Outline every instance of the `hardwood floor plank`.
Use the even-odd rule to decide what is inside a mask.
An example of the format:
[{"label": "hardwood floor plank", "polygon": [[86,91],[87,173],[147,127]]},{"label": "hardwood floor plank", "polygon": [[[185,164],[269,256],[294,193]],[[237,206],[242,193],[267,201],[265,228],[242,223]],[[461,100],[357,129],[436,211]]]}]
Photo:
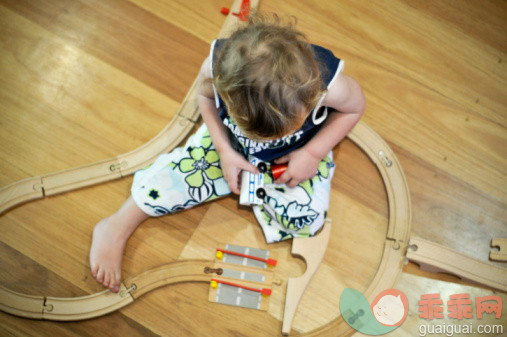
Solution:
[{"label": "hardwood floor plank", "polygon": [[[28,177],[46,174],[112,157],[131,150],[145,143],[157,134],[173,118],[180,104],[127,74],[90,55],[41,27],[0,6],[0,14],[4,19],[0,25],[3,38],[0,62],[0,91],[2,122],[0,137],[0,148],[8,161],[0,164],[3,168],[9,165],[18,166],[18,170],[6,171],[0,180],[3,185]],[[13,141],[18,135],[37,140],[32,143],[25,141]],[[33,155],[29,160],[24,160],[29,152]],[[24,161],[22,166],[16,164]]]},{"label": "hardwood floor plank", "polygon": [[[455,28],[455,26],[416,9],[403,1],[392,1],[390,5],[377,3],[321,1],[315,4],[303,1],[292,3],[273,3],[266,1],[262,6],[272,11],[280,11],[296,16],[301,13],[308,13],[300,18],[300,24],[312,42],[319,43],[336,51],[344,50],[344,57],[350,64],[360,57],[365,57],[379,67],[385,68],[395,73],[401,73],[418,83],[442,94],[466,108],[470,108],[486,118],[505,126],[506,124],[505,114],[500,113],[507,102],[505,93],[507,68],[504,63],[499,63],[499,59],[505,59],[505,53]],[[504,22],[488,22],[488,26],[499,31],[505,31],[507,26]],[[482,7],[481,3],[473,1],[473,6]]]},{"label": "hardwood floor plank", "polygon": [[125,0],[91,2],[66,0],[50,1],[15,1],[5,0],[3,5],[51,31],[76,47],[80,48],[164,94],[178,101],[182,100],[197,74],[202,62],[209,52],[208,44]]},{"label": "hardwood floor plank", "polygon": [[211,43],[217,36],[226,18],[220,11],[222,7],[232,4],[232,2],[207,1],[191,0],[174,0],[170,2],[166,2],[153,0],[130,0],[131,2],[168,22],[173,24],[181,29],[186,31],[190,34],[198,37],[207,43]]},{"label": "hardwood floor plank", "polygon": [[[387,218],[388,214],[388,203],[383,181],[378,170],[364,152],[351,141],[345,138],[333,151],[335,166],[335,175],[332,182],[332,189],[344,194]],[[337,204],[336,207],[341,207]]]},{"label": "hardwood floor plank", "polygon": [[[397,146],[393,146],[394,151],[399,155],[399,159],[407,173],[407,178],[411,191],[411,195],[413,206],[413,219],[412,234],[419,236],[487,262],[489,262],[490,241],[494,237],[503,237],[507,232],[507,206],[505,202],[494,197],[447,173],[422,160],[408,151]],[[502,262],[496,264],[502,266]]]},{"label": "hardwood floor plank", "polygon": [[507,36],[505,32],[507,12],[507,7],[502,0],[489,0],[478,2],[471,1],[459,2],[449,0],[432,2],[417,0],[406,0],[409,5],[423,11],[440,20],[448,22],[455,26],[466,34],[471,35],[476,39],[487,43],[504,54],[507,54]]},{"label": "hardwood floor plank", "polygon": [[62,337],[73,336],[77,337],[88,336],[113,336],[126,335],[136,337],[152,337],[160,335],[141,325],[118,312],[106,316],[91,320],[78,322],[65,322],[67,323],[32,320],[28,322],[26,319],[10,316],[0,311],[0,333],[4,336],[4,331],[13,336],[49,336]]},{"label": "hardwood floor plank", "polygon": [[[369,64],[362,72],[370,76],[367,86],[372,90],[368,95],[368,109],[364,119],[370,125],[385,139],[414,153],[433,165],[488,193],[501,200],[505,200],[504,186],[507,163],[506,151],[503,145],[507,140],[507,134],[504,127],[481,117],[438,94],[408,79]],[[382,84],[389,93],[388,97],[372,88]]]}]

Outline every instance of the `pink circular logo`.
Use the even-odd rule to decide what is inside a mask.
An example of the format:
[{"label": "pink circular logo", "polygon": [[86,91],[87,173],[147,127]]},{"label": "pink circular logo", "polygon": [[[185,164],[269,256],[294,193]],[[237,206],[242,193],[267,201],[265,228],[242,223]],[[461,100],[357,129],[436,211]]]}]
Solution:
[{"label": "pink circular logo", "polygon": [[388,289],[381,292],[373,301],[370,307],[376,320],[381,324],[385,326],[399,326],[406,318],[408,311],[408,299],[404,293],[396,289]]}]

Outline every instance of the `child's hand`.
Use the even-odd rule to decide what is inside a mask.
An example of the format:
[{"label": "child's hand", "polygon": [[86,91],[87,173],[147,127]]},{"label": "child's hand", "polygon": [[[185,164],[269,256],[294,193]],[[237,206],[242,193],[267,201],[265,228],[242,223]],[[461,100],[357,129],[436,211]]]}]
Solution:
[{"label": "child's hand", "polygon": [[278,184],[285,184],[291,188],[295,187],[300,183],[315,176],[317,172],[319,164],[322,158],[318,158],[313,155],[303,147],[275,160],[276,164],[289,163],[286,171],[274,182]]},{"label": "child's hand", "polygon": [[228,183],[229,187],[233,193],[238,194],[240,193],[240,175],[242,170],[245,170],[255,174],[259,174],[260,173],[256,166],[252,164],[241,155],[241,154],[234,150],[224,151],[225,152],[220,153],[220,158],[222,170],[224,177]]}]

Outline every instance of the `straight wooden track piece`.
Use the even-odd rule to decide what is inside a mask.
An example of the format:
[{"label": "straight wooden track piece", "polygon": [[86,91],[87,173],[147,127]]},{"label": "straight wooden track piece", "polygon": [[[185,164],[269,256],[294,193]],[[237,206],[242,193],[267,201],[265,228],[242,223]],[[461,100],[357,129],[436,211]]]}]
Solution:
[{"label": "straight wooden track piece", "polygon": [[446,272],[457,276],[465,280],[484,285],[503,291],[507,291],[507,268],[503,268],[474,258],[422,238],[412,237],[409,243],[409,248],[407,251],[407,258],[412,261],[420,265],[421,269],[433,272]]},{"label": "straight wooden track piece", "polygon": [[331,231],[331,222],[326,220],[321,232],[315,236],[310,238],[297,238],[293,239],[292,248],[292,254],[303,258],[306,263],[306,270],[304,274],[296,278],[288,278],[286,297],[282,327],[282,334],[287,335],[290,333],[293,320],[297,310],[300,301],[305,291],[311,280],[317,271],[324,257],[328,244]]},{"label": "straight wooden track piece", "polygon": [[493,238],[491,242],[491,247],[497,247],[500,249],[497,251],[491,250],[489,256],[491,260],[500,261],[507,261],[507,238]]}]

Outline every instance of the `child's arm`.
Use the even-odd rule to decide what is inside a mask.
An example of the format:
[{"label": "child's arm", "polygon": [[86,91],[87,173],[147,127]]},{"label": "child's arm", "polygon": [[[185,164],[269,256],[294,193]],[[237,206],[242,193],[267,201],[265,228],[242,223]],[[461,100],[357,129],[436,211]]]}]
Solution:
[{"label": "child's arm", "polygon": [[197,93],[199,106],[201,114],[210,134],[211,139],[216,150],[219,154],[223,174],[232,192],[239,194],[240,190],[239,183],[241,170],[246,170],[256,174],[258,173],[257,168],[249,162],[233,148],[228,137],[228,130],[221,120],[215,104],[214,93],[212,85],[209,80],[211,76],[210,62],[208,57],[203,63],[199,76],[198,88]]},{"label": "child's arm", "polygon": [[317,171],[320,161],[348,134],[361,118],[365,109],[365,99],[362,90],[357,82],[351,77],[344,74],[340,74],[329,88],[326,96],[323,102],[324,106],[335,108],[340,113],[332,113],[326,120],[324,124],[317,134],[303,147],[294,151],[283,157],[276,160],[277,163],[289,162],[289,166],[285,172],[275,183],[286,184],[290,187],[295,187],[301,182],[314,176]]}]

